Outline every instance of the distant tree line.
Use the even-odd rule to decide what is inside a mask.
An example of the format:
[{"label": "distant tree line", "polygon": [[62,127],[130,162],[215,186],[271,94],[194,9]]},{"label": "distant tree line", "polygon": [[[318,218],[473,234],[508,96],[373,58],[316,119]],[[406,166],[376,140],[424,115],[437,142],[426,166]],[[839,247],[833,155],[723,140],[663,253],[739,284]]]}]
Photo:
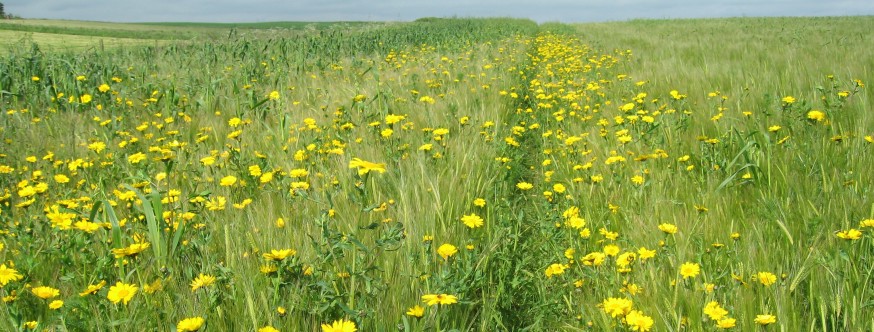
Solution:
[{"label": "distant tree line", "polygon": [[6,19],[21,18],[16,15],[14,15],[10,13],[6,13],[5,11],[4,4],[2,3],[0,3],[0,19]]}]

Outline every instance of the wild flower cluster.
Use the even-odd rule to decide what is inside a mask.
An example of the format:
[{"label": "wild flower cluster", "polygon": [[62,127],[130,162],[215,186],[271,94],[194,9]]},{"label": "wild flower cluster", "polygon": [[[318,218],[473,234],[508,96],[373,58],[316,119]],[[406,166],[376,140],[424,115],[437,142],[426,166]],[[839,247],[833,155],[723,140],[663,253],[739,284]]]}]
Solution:
[{"label": "wild flower cluster", "polygon": [[598,51],[573,34],[543,31],[515,34],[482,43],[453,41],[452,46],[411,43],[409,47],[303,68],[266,41],[231,40],[220,46],[190,46],[181,52],[155,50],[145,58],[121,52],[108,58],[73,63],[46,57],[14,76],[15,97],[4,97],[0,178],[0,287],[8,329],[94,329],[125,324],[186,331],[411,330],[601,330],[654,331],[668,328],[749,330],[788,323],[790,327],[836,324],[830,317],[852,317],[853,325],[871,317],[862,307],[846,313],[827,293],[863,293],[872,253],[871,199],[864,184],[873,179],[859,161],[871,161],[872,133],[862,133],[845,109],[866,88],[863,81],[827,76],[815,99],[782,95],[757,108],[737,108],[744,98],[715,90],[693,98],[690,86],[655,92],[646,80],[627,74],[636,59],[631,50]]}]

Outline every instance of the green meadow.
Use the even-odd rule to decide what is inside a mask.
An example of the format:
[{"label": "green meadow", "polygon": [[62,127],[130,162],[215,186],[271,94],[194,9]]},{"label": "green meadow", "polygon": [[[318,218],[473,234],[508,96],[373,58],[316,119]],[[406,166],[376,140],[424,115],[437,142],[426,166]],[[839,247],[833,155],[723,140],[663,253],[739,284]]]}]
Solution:
[{"label": "green meadow", "polygon": [[874,16],[849,17],[652,20],[577,24],[545,23],[510,18],[454,19],[425,18],[412,22],[141,23],[137,24],[44,20],[3,20],[0,25],[0,325],[7,331],[716,331],[874,331],[874,163],[874,92],[868,85],[874,76]]}]

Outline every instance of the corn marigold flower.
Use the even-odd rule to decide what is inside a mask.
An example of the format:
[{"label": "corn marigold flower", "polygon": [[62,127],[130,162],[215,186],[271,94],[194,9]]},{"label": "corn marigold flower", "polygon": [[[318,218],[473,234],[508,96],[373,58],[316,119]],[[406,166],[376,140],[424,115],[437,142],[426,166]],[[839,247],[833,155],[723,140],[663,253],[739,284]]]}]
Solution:
[{"label": "corn marigold flower", "polygon": [[278,271],[278,267],[276,265],[270,264],[260,265],[259,271],[263,274],[268,275]]},{"label": "corn marigold flower", "polygon": [[97,142],[90,143],[87,147],[88,149],[98,153],[102,152],[106,147],[105,143],[101,141],[95,141]]},{"label": "corn marigold flower", "polygon": [[[473,202],[474,206],[480,207],[481,208],[486,206],[486,200],[482,198],[476,198]],[[874,220],[872,220],[872,224],[873,226],[874,224]]]},{"label": "corn marigold flower", "polygon": [[205,322],[205,319],[201,317],[194,317],[188,318],[182,320],[178,323],[176,327],[178,332],[191,332],[198,331],[202,327]]},{"label": "corn marigold flower", "polygon": [[700,266],[696,263],[688,262],[681,265],[680,269],[680,273],[683,279],[692,278],[696,277],[700,272]]},{"label": "corn marigold flower", "polygon": [[237,179],[235,176],[229,175],[224,177],[220,180],[220,185],[223,186],[230,186],[234,185],[237,181]]},{"label": "corn marigold flower", "polygon": [[62,184],[67,183],[71,180],[64,174],[57,174],[53,176],[53,178],[56,182]]},{"label": "corn marigold flower", "polygon": [[617,267],[622,268],[626,268],[628,267],[636,260],[637,256],[635,253],[631,252],[627,252],[620,254],[616,259],[616,263]]},{"label": "corn marigold flower", "polygon": [[64,301],[60,300],[54,300],[49,304],[49,308],[53,310],[55,310],[59,309],[64,306]]},{"label": "corn marigold flower", "polygon": [[576,216],[572,216],[565,221],[565,225],[571,228],[578,229],[582,228],[586,226],[586,220],[583,218]]},{"label": "corn marigold flower", "polygon": [[18,271],[13,268],[7,267],[7,264],[0,264],[0,286],[4,286],[13,281],[17,281],[23,279],[22,275],[18,273]]},{"label": "corn marigold flower", "polygon": [[615,257],[617,255],[621,252],[621,248],[619,246],[612,244],[610,244],[603,247],[602,252],[606,255],[611,257]]},{"label": "corn marigold flower", "polygon": [[418,318],[421,318],[424,314],[424,308],[418,305],[414,305],[416,306],[409,308],[407,312],[406,311],[406,315]]},{"label": "corn marigold flower", "polygon": [[580,211],[578,207],[574,206],[571,206],[563,212],[562,216],[567,219],[568,218],[576,217],[579,216]]},{"label": "corn marigold flower", "polygon": [[51,224],[53,228],[57,228],[62,230],[66,230],[71,228],[73,223],[73,219],[77,216],[75,213],[65,212],[61,212],[61,207],[58,205],[54,205],[49,208],[45,208],[46,216]]},{"label": "corn marigold flower", "polygon": [[584,265],[591,266],[599,266],[603,263],[607,256],[607,255],[601,252],[593,252],[584,256],[581,260]]},{"label": "corn marigold flower", "polygon": [[266,326],[261,328],[260,328],[256,331],[259,332],[280,332],[279,330],[271,326]]},{"label": "corn marigold flower", "polygon": [[41,286],[39,287],[35,287],[30,290],[36,296],[43,299],[48,299],[59,296],[59,290],[51,287],[45,286]]},{"label": "corn marigold flower", "polygon": [[243,130],[235,130],[226,135],[226,138],[229,139],[239,139],[243,132]]},{"label": "corn marigold flower", "polygon": [[106,285],[106,281],[105,280],[101,280],[98,284],[94,284],[90,285],[84,290],[80,293],[78,294],[83,297],[89,295],[94,294],[101,289]]},{"label": "corn marigold flower", "polygon": [[455,295],[444,294],[426,294],[422,296],[422,301],[426,303],[429,307],[437,304],[442,305],[456,304],[459,301]]},{"label": "corn marigold flower", "polygon": [[675,225],[668,223],[663,223],[658,226],[659,230],[667,234],[674,234],[678,232],[678,227]]},{"label": "corn marigold flower", "polygon": [[757,277],[760,283],[766,286],[770,286],[774,284],[776,281],[777,277],[773,273],[767,272],[757,272]]},{"label": "corn marigold flower", "polygon": [[768,314],[759,314],[761,315],[757,315],[754,321],[758,324],[761,325],[767,325],[772,324],[776,322],[776,316]]},{"label": "corn marigold flower", "polygon": [[633,284],[628,284],[621,288],[620,291],[625,292],[626,292],[631,295],[635,295],[638,293],[643,290],[643,288],[637,285],[632,283]]},{"label": "corn marigold flower", "polygon": [[385,123],[389,125],[397,123],[405,119],[407,117],[403,115],[401,115],[390,114],[385,117]]},{"label": "corn marigold flower", "polygon": [[434,130],[433,129],[432,134],[437,141],[442,140],[442,137],[449,134],[449,129],[445,128],[438,128]]},{"label": "corn marigold flower", "polygon": [[216,280],[214,276],[203,274],[202,273],[192,281],[190,285],[192,291],[212,285]]},{"label": "corn marigold flower", "polygon": [[146,155],[143,152],[139,152],[134,154],[127,157],[128,162],[131,164],[137,164],[146,159]]},{"label": "corn marigold flower", "polygon": [[568,268],[569,266],[565,264],[554,263],[556,264],[552,264],[545,270],[545,274],[547,278],[550,278],[555,275],[563,274],[564,270]]},{"label": "corn marigold flower", "polygon": [[472,229],[475,228],[480,227],[484,225],[484,221],[482,218],[475,214],[469,214],[471,215],[466,215],[461,218],[461,221],[468,227]]},{"label": "corn marigold flower", "polygon": [[119,281],[115,285],[110,287],[107,297],[109,300],[115,304],[122,301],[126,306],[133,297],[137,293],[138,287],[132,284],[126,284]]},{"label": "corn marigold flower", "polygon": [[284,249],[278,250],[274,249],[269,253],[265,253],[262,255],[266,260],[281,261],[291,256],[296,256],[296,250],[292,249]]},{"label": "corn marigold flower", "polygon": [[622,298],[611,298],[605,299],[601,304],[603,310],[613,318],[619,317],[623,317],[628,314],[631,310],[633,303],[630,299]]},{"label": "corn marigold flower", "polygon": [[274,172],[265,172],[267,173],[263,173],[259,178],[259,182],[263,184],[272,181],[274,177]]},{"label": "corn marigold flower", "polygon": [[717,301],[711,301],[704,307],[703,312],[706,315],[713,321],[717,321],[728,315],[728,311],[721,307]]},{"label": "corn marigold flower", "polygon": [[650,317],[645,315],[641,312],[637,310],[633,310],[628,313],[625,317],[625,322],[629,327],[631,331],[641,332],[645,332],[650,331],[654,324],[654,320]]},{"label": "corn marigold flower", "polygon": [[525,190],[529,190],[533,188],[533,186],[531,183],[525,182],[520,182],[515,186],[519,189],[524,191]]},{"label": "corn marigold flower", "polygon": [[220,211],[225,209],[226,205],[227,202],[225,197],[221,196],[216,196],[218,197],[214,197],[210,198],[210,200],[205,202],[205,207],[210,211]]},{"label": "corn marigold flower", "polygon": [[292,177],[293,178],[302,178],[306,177],[310,174],[309,173],[306,169],[300,168],[296,169],[293,169],[288,172],[288,176]]},{"label": "corn marigold flower", "polygon": [[358,174],[360,176],[366,175],[371,171],[375,171],[381,173],[381,174],[386,172],[385,165],[384,163],[375,163],[363,160],[359,158],[353,158],[349,164],[349,168],[357,168]]},{"label": "corn marigold flower", "polygon": [[347,320],[343,319],[339,319],[341,320],[336,320],[330,324],[321,324],[322,332],[353,332],[357,331],[356,324],[352,321]]},{"label": "corn marigold flower", "polygon": [[824,120],[825,119],[825,115],[826,114],[821,111],[817,110],[812,110],[807,113],[807,118],[814,121],[819,122]]},{"label": "corn marigold flower", "polygon": [[705,293],[714,293],[712,292],[716,289],[716,285],[712,283],[704,283],[703,286]]},{"label": "corn marigold flower", "polygon": [[136,256],[150,247],[150,243],[146,242],[141,243],[134,243],[129,246],[124,248],[119,248],[113,249],[110,251],[114,254],[115,258],[132,257]]},{"label": "corn marigold flower", "polygon": [[239,203],[235,203],[234,202],[233,207],[237,209],[242,209],[246,208],[249,204],[251,204],[253,200],[249,198],[248,198],[246,199],[245,199]]},{"label": "corn marigold flower", "polygon": [[74,224],[74,227],[79,230],[83,231],[90,234],[100,229],[101,225],[96,223],[91,222],[82,220],[80,220]]},{"label": "corn marigold flower", "polygon": [[37,194],[35,187],[28,185],[27,185],[19,189],[17,193],[20,198],[27,198],[33,196]]},{"label": "corn marigold flower", "polygon": [[208,156],[200,159],[201,164],[205,166],[210,166],[214,164],[216,160],[217,159],[213,156]]},{"label": "corn marigold flower", "polygon": [[727,329],[732,328],[736,326],[736,319],[734,318],[726,317],[717,321],[716,326],[721,329]]},{"label": "corn marigold flower", "polygon": [[643,262],[649,259],[654,258],[656,254],[656,250],[650,250],[644,247],[640,247],[637,252],[640,259]]},{"label": "corn marigold flower", "polygon": [[610,165],[612,164],[626,162],[627,159],[625,157],[619,156],[611,156],[605,159],[605,163],[606,165]]},{"label": "corn marigold flower", "polygon": [[835,235],[839,238],[847,240],[856,240],[860,239],[862,235],[861,231],[860,231],[856,229],[851,229],[843,231],[838,231]]},{"label": "corn marigold flower", "polygon": [[442,244],[437,250],[438,255],[441,256],[444,260],[448,260],[448,258],[456,254],[457,253],[457,249],[454,245],[446,243],[447,244]]},{"label": "corn marigold flower", "polygon": [[249,174],[254,177],[258,177],[262,175],[262,170],[259,165],[252,165],[248,167]]}]

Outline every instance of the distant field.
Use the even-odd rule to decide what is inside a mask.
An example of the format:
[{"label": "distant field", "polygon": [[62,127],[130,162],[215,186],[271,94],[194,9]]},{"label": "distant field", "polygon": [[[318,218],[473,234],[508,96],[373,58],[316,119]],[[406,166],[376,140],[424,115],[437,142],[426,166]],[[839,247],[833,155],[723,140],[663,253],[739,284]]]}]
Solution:
[{"label": "distant field", "polygon": [[[165,27],[161,24],[124,23],[103,22],[89,21],[61,20],[39,19],[15,19],[0,21],[1,26],[20,25],[18,26],[40,27],[46,27],[66,29],[89,29],[102,30],[125,31],[176,31],[176,29]],[[187,29],[187,31],[196,31],[193,26],[191,29]]]},{"label": "distant field", "polygon": [[250,23],[202,23],[180,22],[152,23],[121,23],[32,19],[0,20],[0,46],[10,47],[16,45],[26,37],[48,50],[79,50],[91,47],[97,47],[102,39],[105,47],[113,47],[119,45],[148,45],[160,41],[189,40],[194,38],[205,39],[226,37],[233,28],[244,33],[270,30],[292,32],[296,31],[338,29],[357,29],[369,26],[380,26],[386,23],[356,22],[272,22]]},{"label": "distant field", "polygon": [[[152,40],[125,38],[114,38],[94,36],[71,35],[47,33],[29,32],[6,30],[0,30],[0,47],[6,50],[16,47],[22,47],[29,49],[31,43],[36,43],[42,50],[57,51],[82,50],[92,48],[99,48],[102,43],[105,48],[113,48],[121,46],[151,45],[155,45],[156,41]],[[160,41],[163,45],[166,41]]]},{"label": "distant field", "polygon": [[200,28],[217,28],[228,29],[232,28],[243,29],[316,29],[316,30],[341,27],[352,28],[386,24],[377,22],[269,22],[247,23],[206,23],[184,22],[151,22],[149,23],[138,23],[143,25],[169,27],[182,27],[195,29]]},{"label": "distant field", "polygon": [[203,28],[175,28],[152,25],[95,22],[50,20],[7,20],[0,22],[0,30],[70,35],[136,39],[167,40],[189,39],[195,36],[214,33],[218,30]]},{"label": "distant field", "polygon": [[[669,90],[681,85],[690,87],[705,95],[708,89],[731,91],[736,95],[766,91],[785,93],[796,91],[811,91],[828,74],[846,77],[874,77],[874,52],[860,45],[874,45],[874,34],[871,29],[874,24],[874,17],[855,17],[691,19],[679,20],[636,20],[620,23],[590,23],[574,25],[582,38],[598,49],[631,49],[636,55],[632,61],[626,63],[629,73],[634,76],[647,78],[655,88]],[[874,89],[867,89],[866,94],[874,101]]]}]

